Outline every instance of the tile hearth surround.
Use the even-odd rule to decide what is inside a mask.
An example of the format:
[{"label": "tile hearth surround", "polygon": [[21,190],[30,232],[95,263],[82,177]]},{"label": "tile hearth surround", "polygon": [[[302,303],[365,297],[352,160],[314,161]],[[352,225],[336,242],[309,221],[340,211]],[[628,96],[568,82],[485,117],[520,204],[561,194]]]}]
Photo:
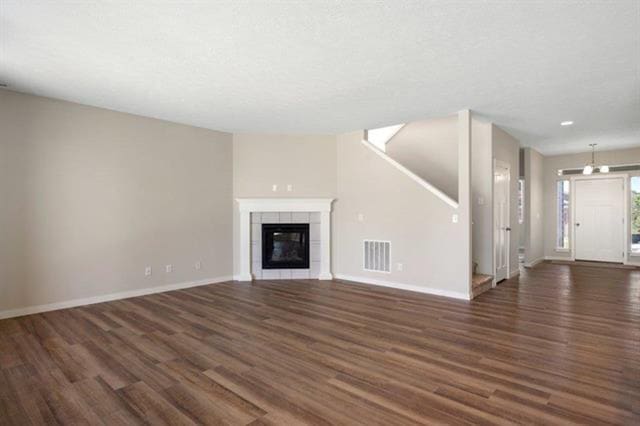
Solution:
[{"label": "tile hearth surround", "polygon": [[[331,271],[331,212],[333,199],[325,198],[237,198],[240,215],[240,230],[239,251],[235,254],[239,257],[240,273],[233,278],[240,281],[249,281],[256,279],[316,278],[323,280],[330,280],[334,277]],[[262,270],[261,265],[261,231],[261,223],[310,223],[310,251],[311,261],[309,270],[295,270],[291,269],[277,270]]]},{"label": "tile hearth surround", "polygon": [[[318,278],[320,271],[320,246],[321,242],[320,227],[320,212],[253,212],[251,215],[251,252],[252,256],[251,273],[255,279],[301,279]],[[304,269],[262,269],[262,240],[262,224],[274,223],[309,223],[310,258],[310,268]]]}]

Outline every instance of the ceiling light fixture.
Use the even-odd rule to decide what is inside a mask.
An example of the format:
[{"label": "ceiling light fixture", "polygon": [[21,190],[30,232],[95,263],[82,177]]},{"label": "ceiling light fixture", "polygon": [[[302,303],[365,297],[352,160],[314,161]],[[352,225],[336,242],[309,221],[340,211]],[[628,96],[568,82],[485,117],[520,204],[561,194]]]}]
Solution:
[{"label": "ceiling light fixture", "polygon": [[[589,144],[589,145],[592,149],[592,151],[591,162],[587,164],[584,168],[582,173],[585,175],[590,175],[594,172],[596,168],[595,161],[595,149],[596,143]],[[603,165],[598,167],[598,172],[601,173],[608,173],[609,171],[609,166],[605,165]]]},{"label": "ceiling light fixture", "polygon": [[574,122],[572,121],[564,121],[559,124],[562,126],[568,126],[573,125]]}]

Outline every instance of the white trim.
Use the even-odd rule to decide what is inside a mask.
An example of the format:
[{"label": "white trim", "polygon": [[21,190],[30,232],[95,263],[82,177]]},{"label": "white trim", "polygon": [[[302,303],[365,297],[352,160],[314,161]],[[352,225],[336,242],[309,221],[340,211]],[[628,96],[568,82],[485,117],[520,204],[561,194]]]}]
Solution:
[{"label": "white trim", "polygon": [[331,212],[331,205],[334,200],[333,198],[237,198],[240,212]]},{"label": "white trim", "polygon": [[539,257],[541,258],[536,259],[531,262],[524,263],[523,266],[527,268],[532,268],[534,267],[545,260],[545,258],[543,257]]},{"label": "white trim", "polygon": [[105,302],[142,296],[152,294],[189,288],[199,286],[224,282],[232,281],[233,277],[229,276],[212,278],[179,283],[133,290],[102,295],[84,298],[73,299],[66,301],[40,305],[37,305],[10,310],[0,311],[0,319],[4,319],[68,308]]},{"label": "white trim", "polygon": [[509,279],[512,278],[513,278],[519,275],[520,273],[519,269],[516,270],[511,272],[508,277]]},{"label": "white trim", "polygon": [[421,293],[441,296],[465,300],[472,300],[467,293],[444,290],[435,288],[411,285],[363,277],[340,274],[336,274],[334,278],[341,280],[357,282],[358,283],[374,285],[410,291]]},{"label": "white trim", "polygon": [[544,260],[552,260],[567,261],[571,261],[571,257],[567,256],[546,256],[545,255]]},{"label": "white trim", "polygon": [[251,281],[253,280],[253,276],[251,274],[247,275],[240,274],[236,274],[233,276],[233,280],[236,281]]},{"label": "white trim", "polygon": [[624,265],[640,267],[640,262],[626,261],[622,263],[624,264]]},{"label": "white trim", "polygon": [[399,163],[393,159],[391,157],[368,141],[364,139],[360,141],[368,148],[397,169],[404,174],[435,195],[450,206],[457,209],[458,207],[458,203],[443,192]]}]

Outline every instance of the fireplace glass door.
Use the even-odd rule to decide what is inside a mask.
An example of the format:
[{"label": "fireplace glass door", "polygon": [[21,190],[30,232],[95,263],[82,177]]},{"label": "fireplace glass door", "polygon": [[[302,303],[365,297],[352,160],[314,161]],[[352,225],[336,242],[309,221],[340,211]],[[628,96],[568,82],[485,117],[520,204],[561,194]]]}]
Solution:
[{"label": "fireplace glass door", "polygon": [[262,269],[309,269],[309,224],[262,224]]}]

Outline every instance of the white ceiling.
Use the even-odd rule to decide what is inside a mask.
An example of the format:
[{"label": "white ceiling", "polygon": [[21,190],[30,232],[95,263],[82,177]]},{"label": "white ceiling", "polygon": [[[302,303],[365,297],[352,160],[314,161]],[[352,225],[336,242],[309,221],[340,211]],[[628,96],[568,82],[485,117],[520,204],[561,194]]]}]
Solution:
[{"label": "white ceiling", "polygon": [[[546,154],[585,151],[593,140],[602,150],[640,145],[640,1],[397,1],[218,1],[214,2],[88,1],[64,1],[0,0],[0,78],[10,89],[219,130],[280,133],[334,133],[381,126],[452,113],[468,107],[511,132],[524,143]],[[560,127],[562,120],[574,120],[573,127]]]}]

